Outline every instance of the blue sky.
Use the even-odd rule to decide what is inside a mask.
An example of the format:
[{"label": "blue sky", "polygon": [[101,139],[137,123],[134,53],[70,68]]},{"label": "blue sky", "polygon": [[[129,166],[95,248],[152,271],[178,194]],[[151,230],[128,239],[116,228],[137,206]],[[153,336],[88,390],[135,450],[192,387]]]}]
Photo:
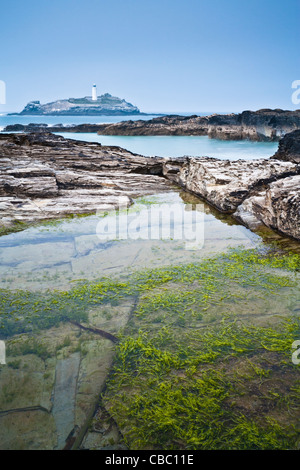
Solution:
[{"label": "blue sky", "polygon": [[298,108],[291,101],[291,82],[300,78],[299,59],[299,38],[300,0],[78,0],[0,0],[1,10],[0,38],[1,42],[0,61],[0,80],[5,80],[7,88],[7,104],[0,106],[0,110],[20,110],[28,101],[36,99],[43,103],[61,98],[88,96],[93,82],[97,83],[98,94],[108,92],[126,99],[147,112],[186,112],[215,111],[226,112],[265,107],[291,109]]}]

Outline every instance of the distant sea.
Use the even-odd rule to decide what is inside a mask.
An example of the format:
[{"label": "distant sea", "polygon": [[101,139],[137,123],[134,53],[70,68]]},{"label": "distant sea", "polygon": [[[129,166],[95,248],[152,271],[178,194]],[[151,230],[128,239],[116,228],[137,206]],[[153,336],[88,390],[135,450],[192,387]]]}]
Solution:
[{"label": "distant sea", "polygon": [[127,120],[149,120],[159,116],[153,115],[113,116],[61,116],[25,115],[20,116],[18,115],[14,115],[0,114],[0,130],[2,130],[5,126],[13,124],[23,124],[25,125],[31,123],[44,123],[50,125],[62,124],[64,125],[81,124],[88,123],[92,124],[113,123],[122,121]]},{"label": "distant sea", "polygon": [[[64,137],[91,142],[98,142],[104,145],[113,145],[125,148],[133,152],[147,156],[179,157],[184,155],[195,156],[206,156],[232,160],[243,159],[248,159],[267,158],[273,155],[276,151],[279,143],[242,141],[225,141],[214,139],[210,139],[206,136],[104,136],[93,133],[61,133]],[[50,125],[62,124],[67,125],[89,123],[93,124],[112,123],[128,120],[149,120],[158,116],[156,115],[114,116],[20,116],[16,115],[10,116],[4,114],[0,116],[0,132],[6,125],[17,124],[42,123]],[[186,116],[194,114],[205,116],[214,113],[210,112],[181,113],[175,112],[166,114],[174,114]]]},{"label": "distant sea", "polygon": [[[51,125],[62,124],[67,125],[88,123],[93,124],[114,123],[122,121],[131,120],[133,121],[138,120],[150,120],[159,117],[159,115],[177,115],[188,116],[198,114],[196,115],[203,116],[213,114],[213,112],[196,112],[194,113],[190,112],[186,113],[178,112],[171,112],[173,113],[150,114],[146,115],[110,116],[60,116],[26,115],[9,115],[6,113],[0,114],[0,132],[6,125],[16,124],[43,123]],[[226,113],[218,113],[222,115]]]}]

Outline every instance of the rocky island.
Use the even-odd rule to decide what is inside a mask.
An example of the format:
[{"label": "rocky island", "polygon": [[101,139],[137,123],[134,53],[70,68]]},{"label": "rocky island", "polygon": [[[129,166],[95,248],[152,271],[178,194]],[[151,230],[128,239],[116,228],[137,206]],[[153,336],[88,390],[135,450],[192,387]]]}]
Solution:
[{"label": "rocky island", "polygon": [[137,155],[118,147],[106,147],[99,144],[70,140],[50,133],[12,134],[0,134],[0,211],[2,230],[8,229],[19,223],[30,223],[34,221],[64,217],[70,214],[83,214],[96,212],[97,209],[109,210],[114,208],[120,195],[127,206],[131,205],[133,197],[169,190],[170,184],[174,184],[204,199],[220,211],[231,214],[238,220],[250,228],[256,228],[262,224],[300,241],[300,178],[299,149],[300,133],[297,131],[285,136],[280,143],[279,150],[273,158],[246,161],[242,160],[232,161],[205,157],[197,158],[185,157],[173,159]]},{"label": "rocky island", "polygon": [[[239,114],[215,114],[208,116],[186,116],[170,115],[157,117],[151,120],[123,121],[118,123],[67,125],[58,124],[50,127],[46,124],[36,124],[32,123],[27,125],[17,124],[7,126],[4,131],[11,132],[35,132],[48,130],[52,132],[68,132],[85,133],[90,132],[102,135],[147,136],[166,136],[170,135],[187,136],[203,136],[223,140],[235,140],[268,141],[278,142],[283,136],[300,128],[300,110],[293,111],[264,109],[256,111],[245,111]],[[75,108],[70,109],[66,114],[72,114]],[[37,113],[30,110],[29,115]],[[63,111],[56,114],[64,114]],[[37,114],[46,114],[38,112]]]},{"label": "rocky island", "polygon": [[83,98],[72,98],[59,100],[41,105],[40,101],[30,101],[21,112],[16,114],[23,115],[59,115],[64,116],[73,115],[77,116],[90,115],[92,116],[97,115],[131,115],[142,114],[138,108],[125,100],[111,95],[108,92],[100,96],[96,96],[94,100],[92,97],[87,96]]}]

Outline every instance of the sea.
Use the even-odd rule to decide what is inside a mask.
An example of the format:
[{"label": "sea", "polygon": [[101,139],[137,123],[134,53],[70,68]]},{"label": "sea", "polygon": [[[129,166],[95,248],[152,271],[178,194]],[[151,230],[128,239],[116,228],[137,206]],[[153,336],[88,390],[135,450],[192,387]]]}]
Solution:
[{"label": "sea", "polygon": [[[233,160],[244,159],[244,160],[264,158],[268,158],[274,154],[278,147],[278,142],[253,142],[245,140],[241,141],[224,141],[216,139],[211,139],[206,136],[105,136],[94,133],[73,133],[68,132],[59,134],[67,138],[91,142],[96,142],[106,145],[119,146],[132,152],[147,156],[177,157],[186,156],[205,156]],[[149,120],[158,116],[156,114],[128,116],[24,116],[2,114],[0,117],[0,132],[8,125],[16,124],[43,123],[52,126],[59,124],[68,125],[75,125],[87,123],[93,124],[114,123],[126,120]],[[213,112],[198,112],[194,113],[173,113],[171,114],[186,115],[196,114],[200,116],[213,114]]]}]

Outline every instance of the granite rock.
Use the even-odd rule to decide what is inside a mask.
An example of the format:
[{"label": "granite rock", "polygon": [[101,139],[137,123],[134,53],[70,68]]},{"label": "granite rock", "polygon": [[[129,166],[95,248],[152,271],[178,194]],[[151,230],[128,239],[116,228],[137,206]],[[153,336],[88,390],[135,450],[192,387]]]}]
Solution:
[{"label": "granite rock", "polygon": [[271,159],[265,160],[264,159],[247,161],[241,160],[236,161],[222,160],[204,157],[200,158],[169,159],[164,166],[164,175],[188,191],[204,199],[220,211],[230,213],[239,221],[251,229],[256,229],[262,224],[283,234],[300,240],[300,166],[295,163]]},{"label": "granite rock", "polygon": [[164,175],[187,190],[203,198],[219,210],[226,212],[234,212],[241,203],[252,194],[271,182],[286,177],[297,174],[299,170],[299,166],[293,163],[262,159],[254,160],[240,160],[236,161],[222,160],[207,157],[197,158],[191,158],[187,157],[178,161],[178,159],[168,160],[164,167]]},{"label": "granite rock", "polygon": [[[250,197],[240,206],[234,215],[249,227],[254,228],[263,222],[267,226],[280,232],[285,235],[291,236],[296,239],[300,240],[300,175],[296,175],[288,178],[281,179],[270,184],[266,190],[255,196]],[[250,213],[252,216],[252,221],[248,219]]]}]

